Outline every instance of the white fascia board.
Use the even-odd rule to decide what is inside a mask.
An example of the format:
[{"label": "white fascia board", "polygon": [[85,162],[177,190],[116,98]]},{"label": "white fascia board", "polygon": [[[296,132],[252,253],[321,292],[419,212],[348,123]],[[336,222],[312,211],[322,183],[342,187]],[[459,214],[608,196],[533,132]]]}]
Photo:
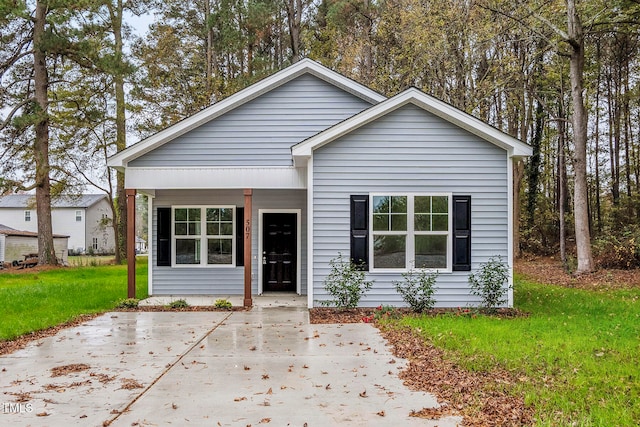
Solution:
[{"label": "white fascia board", "polygon": [[332,141],[405,105],[411,103],[496,145],[504,149],[513,157],[531,156],[532,152],[531,147],[515,138],[452,106],[426,94],[415,88],[410,88],[401,93],[366,110],[292,147],[292,154],[295,164],[304,164],[304,159],[310,157],[313,151]]},{"label": "white fascia board", "polygon": [[144,189],[144,193],[160,189],[241,189],[245,188],[264,189],[306,189],[307,169],[290,167],[272,168],[253,167],[237,168],[156,167],[128,168],[125,177],[125,188],[131,188]]},{"label": "white fascia board", "polygon": [[268,92],[301,75],[308,72],[321,79],[337,86],[373,104],[386,99],[384,96],[348,78],[337,73],[310,59],[304,59],[246,88],[151,136],[108,158],[107,165],[121,171],[127,167],[127,163],[184,134],[267,92]]}]

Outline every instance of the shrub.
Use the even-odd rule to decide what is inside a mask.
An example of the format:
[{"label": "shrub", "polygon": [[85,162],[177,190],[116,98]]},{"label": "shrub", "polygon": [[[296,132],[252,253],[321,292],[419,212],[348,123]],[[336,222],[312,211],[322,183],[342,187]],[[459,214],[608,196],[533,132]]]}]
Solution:
[{"label": "shrub", "polygon": [[623,230],[610,230],[595,238],[593,244],[594,258],[599,268],[605,268],[630,269],[640,267],[640,228],[636,226],[630,225]]},{"label": "shrub", "polygon": [[482,298],[481,306],[486,309],[493,310],[507,302],[506,293],[511,286],[508,282],[509,276],[508,266],[502,260],[502,256],[495,256],[490,258],[488,262],[481,264],[479,271],[475,273],[470,274],[468,278],[473,294]]},{"label": "shrub", "polygon": [[439,272],[420,269],[418,270],[411,270],[402,274],[404,281],[393,281],[395,288],[412,310],[419,313],[424,312],[432,308],[435,304],[435,300],[433,297],[435,290],[434,286]]},{"label": "shrub", "polygon": [[189,304],[184,299],[181,299],[173,301],[167,305],[169,306],[169,307],[174,309],[185,308],[189,307]]},{"label": "shrub", "polygon": [[139,304],[139,300],[134,298],[127,298],[127,299],[120,300],[116,306],[116,308],[127,309],[137,308]]},{"label": "shrub", "polygon": [[355,308],[364,294],[372,287],[373,281],[367,281],[365,272],[352,262],[343,258],[340,252],[338,257],[331,260],[330,263],[331,271],[324,281],[324,289],[334,298],[327,301],[320,301],[320,305],[329,306],[333,305],[339,308]]},{"label": "shrub", "polygon": [[232,303],[229,301],[225,299],[217,299],[214,303],[214,307],[221,309],[226,309],[228,310],[232,308]]}]

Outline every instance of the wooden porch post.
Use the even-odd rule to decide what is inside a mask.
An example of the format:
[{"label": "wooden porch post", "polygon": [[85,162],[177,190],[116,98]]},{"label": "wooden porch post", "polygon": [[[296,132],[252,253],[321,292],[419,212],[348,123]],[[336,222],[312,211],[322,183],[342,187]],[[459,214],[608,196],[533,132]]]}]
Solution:
[{"label": "wooden porch post", "polygon": [[252,271],[251,258],[251,242],[252,226],[251,222],[252,214],[252,189],[245,189],[244,194],[244,255],[244,307],[252,307],[251,284],[251,275]]},{"label": "wooden porch post", "polygon": [[135,282],[136,274],[135,268],[136,264],[135,241],[135,205],[136,189],[126,189],[127,213],[127,235],[126,239],[128,268],[127,267],[128,277],[128,298],[136,298],[136,286]]}]

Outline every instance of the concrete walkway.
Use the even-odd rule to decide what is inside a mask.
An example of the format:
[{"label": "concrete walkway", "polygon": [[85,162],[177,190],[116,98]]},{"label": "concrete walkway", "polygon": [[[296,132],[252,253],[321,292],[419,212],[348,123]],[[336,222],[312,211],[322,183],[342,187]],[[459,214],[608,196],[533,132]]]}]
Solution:
[{"label": "concrete walkway", "polygon": [[399,426],[456,426],[461,420],[456,417],[428,420],[409,417],[410,411],[438,405],[432,395],[408,390],[397,377],[405,361],[393,357],[375,328],[367,324],[339,325],[309,325],[307,310],[302,308],[255,308],[246,312],[121,312],[105,314],[82,325],[30,344],[27,348],[0,358],[0,425],[30,426],[132,426],[194,425],[199,426]]}]

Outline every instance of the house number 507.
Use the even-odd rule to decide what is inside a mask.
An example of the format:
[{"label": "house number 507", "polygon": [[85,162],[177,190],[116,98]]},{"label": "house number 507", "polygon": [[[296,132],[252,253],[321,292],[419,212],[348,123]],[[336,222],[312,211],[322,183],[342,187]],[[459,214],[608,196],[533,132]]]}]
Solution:
[{"label": "house number 507", "polygon": [[250,220],[246,220],[245,227],[245,239],[249,239],[250,237],[251,227]]}]

